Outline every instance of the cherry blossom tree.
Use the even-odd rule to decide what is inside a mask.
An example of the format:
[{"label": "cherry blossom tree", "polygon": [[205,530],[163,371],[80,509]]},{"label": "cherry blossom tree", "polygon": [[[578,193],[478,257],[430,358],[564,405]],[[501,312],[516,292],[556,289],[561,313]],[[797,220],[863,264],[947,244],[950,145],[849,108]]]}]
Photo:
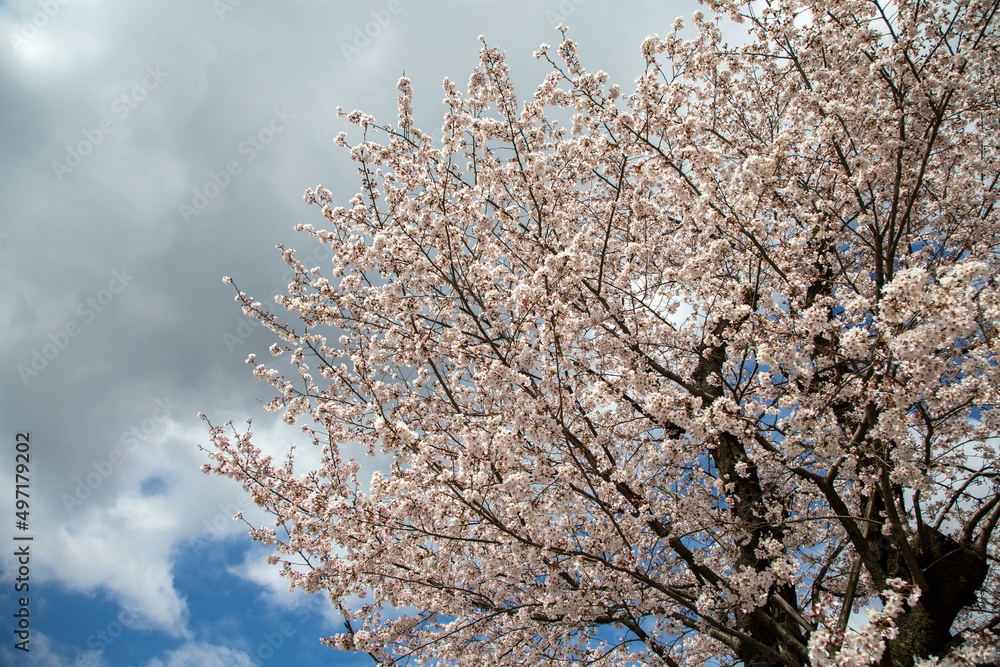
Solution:
[{"label": "cherry blossom tree", "polygon": [[[253,529],[294,587],[327,594],[345,614],[347,631],[324,642],[368,654],[381,664],[536,665],[881,665],[982,664],[996,659],[1000,498],[998,362],[1000,213],[1000,44],[996,0],[782,0],[748,3],[712,0],[713,13],[641,44],[646,67],[630,94],[584,66],[570,38],[535,54],[553,68],[531,99],[518,103],[502,53],[485,45],[465,92],[444,80],[444,125],[438,139],[414,128],[410,82],[400,79],[399,124],[380,124],[360,111],[343,115],[357,127],[360,192],[343,208],[323,186],[306,191],[305,200],[322,208],[325,229],[298,226],[334,251],[330,266],[308,267],[279,245],[296,276],[278,303],[295,316],[295,325],[238,291],[243,308],[281,337],[270,352],[291,362],[293,380],[250,356],[255,374],[279,392],[269,406],[300,426],[323,452],[321,466],[306,470],[266,457],[247,432],[210,424],[212,472],[235,478],[277,522]],[[749,37],[738,47],[723,43],[722,21],[741,23]]]}]

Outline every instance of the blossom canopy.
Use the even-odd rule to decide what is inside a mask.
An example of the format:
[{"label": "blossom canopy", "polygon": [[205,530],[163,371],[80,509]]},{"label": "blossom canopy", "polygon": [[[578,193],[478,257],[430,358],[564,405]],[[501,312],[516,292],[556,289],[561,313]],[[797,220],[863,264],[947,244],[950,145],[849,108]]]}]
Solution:
[{"label": "blossom canopy", "polygon": [[[641,44],[646,65],[630,94],[585,67],[566,30],[559,46],[536,53],[553,68],[530,100],[518,103],[503,54],[485,44],[466,91],[444,80],[445,119],[439,139],[414,128],[410,82],[401,78],[398,125],[382,125],[360,111],[344,115],[363,136],[355,146],[338,136],[360,168],[361,191],[344,207],[321,185],[304,196],[323,210],[324,228],[298,226],[333,250],[331,266],[307,267],[279,245],[296,278],[278,302],[299,321],[293,326],[240,291],[242,307],[281,337],[270,351],[293,364],[294,380],[252,358],[256,374],[279,391],[270,406],[310,433],[323,458],[319,468],[297,472],[294,457],[276,464],[245,434],[213,425],[210,470],[239,480],[281,528],[254,528],[294,587],[327,593],[347,615],[347,632],[325,640],[333,646],[368,653],[380,664],[537,665],[898,665],[987,663],[999,618],[997,576],[1000,469],[997,461],[1000,192],[1000,54],[995,1],[790,0],[760,3],[710,2],[719,20],[701,15]],[[741,23],[750,37],[740,46],[724,44],[720,21]],[[374,455],[381,471],[362,475],[361,451]],[[858,630],[849,617],[867,606],[872,619]]]}]

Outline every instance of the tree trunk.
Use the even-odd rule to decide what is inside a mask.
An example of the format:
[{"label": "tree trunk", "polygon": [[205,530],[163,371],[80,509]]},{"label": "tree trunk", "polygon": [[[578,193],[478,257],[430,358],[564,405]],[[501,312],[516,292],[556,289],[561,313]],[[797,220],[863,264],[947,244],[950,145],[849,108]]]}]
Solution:
[{"label": "tree trunk", "polygon": [[[964,546],[953,539],[930,527],[924,525],[921,536],[913,536],[911,546],[927,581],[929,589],[921,592],[921,598],[916,606],[907,610],[897,618],[898,636],[888,644],[880,667],[912,667],[915,657],[942,656],[946,653],[952,640],[951,627],[960,611],[976,601],[976,592],[984,582],[988,570],[986,554],[971,546]],[[911,576],[901,555],[895,550],[888,555],[887,571],[891,575],[909,580]]]}]

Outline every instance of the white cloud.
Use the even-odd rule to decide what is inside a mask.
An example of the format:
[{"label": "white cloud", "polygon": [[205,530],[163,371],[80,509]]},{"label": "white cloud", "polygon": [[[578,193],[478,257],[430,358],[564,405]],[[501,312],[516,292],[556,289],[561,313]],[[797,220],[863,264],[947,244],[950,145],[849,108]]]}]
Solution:
[{"label": "white cloud", "polygon": [[64,647],[44,633],[34,629],[31,634],[28,653],[12,648],[10,642],[4,642],[0,647],[0,664],[9,665],[23,665],[27,667],[108,667],[108,663],[104,659],[102,653],[96,650],[77,652],[73,655],[71,650]]},{"label": "white cloud", "polygon": [[289,581],[281,575],[280,565],[271,565],[266,562],[267,556],[273,551],[270,547],[256,546],[245,552],[243,562],[239,565],[228,568],[229,573],[260,586],[264,590],[263,594],[269,606],[277,606],[287,609],[295,609],[308,605],[310,600],[310,595],[300,590],[289,591]]},{"label": "white cloud", "polygon": [[[245,525],[231,520],[238,510],[254,516],[255,509],[240,488],[232,481],[204,475],[199,468],[205,457],[192,443],[207,439],[204,432],[184,431],[172,423],[150,439],[137,454],[114,469],[97,491],[67,514],[58,493],[38,493],[43,498],[52,499],[51,511],[37,510],[31,527],[36,533],[32,548],[32,581],[58,582],[71,591],[91,595],[107,593],[121,606],[138,610],[137,626],[157,629],[175,637],[191,638],[192,634],[188,626],[189,610],[184,596],[175,588],[173,571],[177,545],[198,536],[203,539],[202,549],[218,538],[248,533]],[[163,481],[162,489],[154,495],[144,495],[141,490],[143,481],[155,477]],[[17,565],[8,554],[4,559],[4,578],[9,581],[13,578]]]},{"label": "white cloud", "polygon": [[[132,529],[124,522],[115,522],[111,516],[111,522],[93,521],[71,532],[63,527],[50,541],[52,556],[57,556],[62,568],[56,579],[72,590],[84,593],[95,593],[99,588],[109,593],[123,606],[129,604],[134,605],[150,624],[174,636],[188,636],[186,601],[173,587],[172,565],[169,556],[172,545],[170,534],[152,529]],[[156,512],[150,511],[146,520],[151,527],[156,524]],[[166,506],[157,510],[166,514]]]},{"label": "white cloud", "polygon": [[[66,514],[59,493],[43,494],[59,503],[57,511],[39,512],[34,527],[38,532],[32,554],[32,579],[58,582],[71,591],[91,595],[107,593],[122,607],[137,610],[136,627],[161,630],[175,637],[192,638],[188,625],[189,611],[185,597],[175,587],[173,568],[178,545],[195,540],[194,547],[202,554],[219,538],[247,536],[248,526],[231,518],[240,511],[256,526],[270,521],[234,481],[202,473],[199,466],[208,459],[193,443],[209,441],[202,421],[184,429],[172,421],[150,436],[140,451],[114,469],[94,495]],[[243,563],[231,572],[264,587],[268,602],[290,609],[301,606],[305,593],[289,593],[287,581],[281,577],[278,569],[263,562],[270,550],[262,547],[249,551]],[[275,418],[272,423],[254,427],[256,440],[277,456],[287,453],[290,441],[299,443],[304,464],[315,465],[319,455],[300,433]],[[162,488],[155,495],[143,495],[142,482],[153,477],[163,480]],[[17,565],[8,555],[4,562],[4,578],[11,581]],[[57,521],[44,521],[55,515]]]},{"label": "white cloud", "polygon": [[145,667],[251,667],[259,664],[244,652],[202,642],[190,642],[178,649],[167,652],[162,658],[154,658],[147,663]]},{"label": "white cloud", "polygon": [[[341,633],[344,621],[340,612],[324,593],[308,594],[299,589],[289,591],[288,580],[282,576],[279,565],[271,566],[266,561],[266,557],[272,552],[270,548],[258,545],[244,553],[244,561],[240,565],[227,568],[230,573],[261,587],[264,603],[269,607],[279,607],[283,609],[297,612],[299,621],[303,621],[318,612],[328,628]],[[346,601],[348,607],[359,607],[363,601],[353,596]]]}]

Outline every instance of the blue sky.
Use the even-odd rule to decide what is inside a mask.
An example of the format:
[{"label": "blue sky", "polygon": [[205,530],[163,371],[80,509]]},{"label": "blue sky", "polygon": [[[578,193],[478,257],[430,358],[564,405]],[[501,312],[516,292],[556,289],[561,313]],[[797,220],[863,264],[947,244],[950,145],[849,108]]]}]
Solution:
[{"label": "blue sky", "polygon": [[[643,68],[639,46],[647,34],[666,34],[674,17],[692,14],[694,3],[629,0],[471,0],[354,2],[211,0],[0,0],[0,322],[6,334],[0,340],[0,437],[9,443],[0,454],[0,626],[0,665],[171,667],[245,665],[371,665],[371,661],[320,646],[319,638],[340,631],[338,616],[324,597],[293,594],[232,514],[241,510],[255,524],[266,520],[230,481],[201,474],[207,430],[199,411],[218,423],[253,418],[256,440],[276,455],[300,440],[298,431],[284,425],[260,405],[273,397],[243,363],[248,353],[264,354],[273,340],[246,322],[221,276],[232,276],[243,290],[266,302],[288,282],[275,243],[283,243],[322,264],[325,250],[292,226],[321,221],[301,199],[305,188],[323,184],[346,204],[359,185],[347,152],[332,144],[338,132],[352,129],[335,111],[359,108],[385,122],[396,122],[396,82],[404,70],[413,82],[417,123],[431,133],[441,126],[442,78],[465,82],[476,63],[480,36],[507,52],[519,95],[529,95],[547,72],[531,55],[541,42],[557,44],[556,22],[567,24],[588,68],[603,69],[626,89]],[[17,567],[14,536],[30,535],[30,654],[14,649]],[[22,431],[31,435],[29,529],[15,529],[15,441]]]}]

